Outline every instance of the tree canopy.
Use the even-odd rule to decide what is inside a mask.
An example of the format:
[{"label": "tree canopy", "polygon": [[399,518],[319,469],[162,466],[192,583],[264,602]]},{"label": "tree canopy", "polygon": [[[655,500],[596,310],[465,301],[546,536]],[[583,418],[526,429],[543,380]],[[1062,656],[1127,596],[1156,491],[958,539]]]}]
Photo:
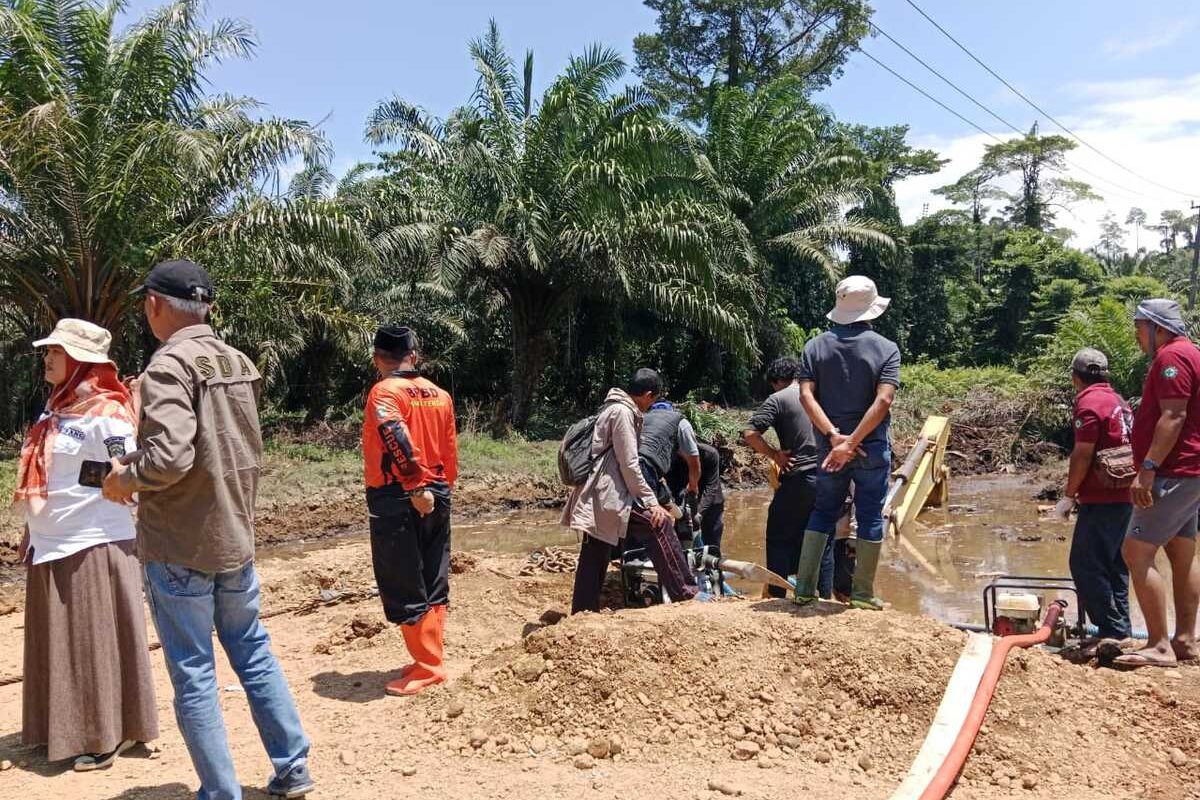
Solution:
[{"label": "tree canopy", "polygon": [[720,87],[752,89],[786,74],[797,79],[795,88],[803,95],[826,87],[840,74],[844,63],[859,41],[869,33],[870,5],[858,0],[644,0],[645,5],[657,13],[657,32],[638,35],[634,42],[636,70],[648,89],[667,100],[685,119],[700,120]]}]

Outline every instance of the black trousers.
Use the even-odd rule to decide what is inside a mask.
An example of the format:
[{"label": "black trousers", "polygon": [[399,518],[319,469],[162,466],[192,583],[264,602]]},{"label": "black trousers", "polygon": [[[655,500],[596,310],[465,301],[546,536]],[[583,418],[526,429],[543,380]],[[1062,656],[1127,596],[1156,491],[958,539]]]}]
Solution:
[{"label": "black trousers", "polygon": [[[816,474],[812,471],[784,478],[773,496],[768,509],[765,543],[767,568],[785,578],[797,573],[805,530],[816,498]],[[830,597],[832,590],[833,560],[832,537],[823,556],[819,592],[824,597]],[[786,595],[783,589],[768,585],[769,596],[781,598]]]},{"label": "black trousers", "polygon": [[1107,504],[1080,504],[1069,555],[1069,568],[1087,618],[1096,625],[1102,638],[1124,639],[1130,635],[1129,596],[1129,573],[1121,551],[1133,506],[1127,503]]},{"label": "black trousers", "polygon": [[[697,594],[697,579],[687,563],[673,525],[670,521],[658,526],[653,525],[645,511],[634,509],[631,513],[626,539],[620,546],[644,547],[658,575],[661,588],[673,602],[689,599]],[[617,549],[597,538],[584,535],[575,578],[572,602],[572,614],[584,611],[599,611],[602,590],[609,562]]]},{"label": "black trousers", "polygon": [[386,618],[394,624],[415,624],[432,606],[449,604],[449,570],[451,547],[450,496],[436,496],[434,511],[423,518],[416,512],[406,494],[398,488],[388,488],[368,490],[367,499],[373,568]]},{"label": "black trousers", "polygon": [[724,532],[724,517],[725,505],[723,501],[709,506],[705,508],[702,504],[699,512],[701,516],[701,537],[705,545],[711,548],[719,555]]}]

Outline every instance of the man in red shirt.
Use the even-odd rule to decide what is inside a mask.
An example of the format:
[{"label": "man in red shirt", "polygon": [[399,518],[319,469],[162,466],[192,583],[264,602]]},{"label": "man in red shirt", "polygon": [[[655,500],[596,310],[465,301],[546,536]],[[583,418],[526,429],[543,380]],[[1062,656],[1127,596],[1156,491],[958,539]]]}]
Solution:
[{"label": "man in red shirt", "polygon": [[[1200,594],[1200,571],[1195,563],[1197,514],[1200,504],[1200,351],[1188,338],[1178,303],[1164,299],[1150,299],[1139,304],[1134,318],[1140,348],[1152,357],[1132,433],[1133,460],[1140,468],[1131,491],[1135,507],[1122,551],[1149,631],[1146,647],[1115,659],[1120,667],[1169,666],[1196,658],[1195,627]],[[1165,583],[1154,562],[1159,548],[1164,550],[1171,565],[1176,621],[1176,636],[1168,639]]]},{"label": "man in red shirt", "polygon": [[1069,557],[1070,570],[1087,618],[1097,626],[1100,638],[1125,639],[1130,636],[1128,596],[1128,569],[1120,552],[1132,511],[1129,488],[1107,488],[1095,471],[1096,452],[1129,444],[1132,425],[1132,414],[1127,404],[1108,382],[1108,358],[1099,350],[1084,348],[1075,355],[1072,364],[1072,382],[1076,392],[1073,419],[1075,443],[1071,454],[1065,495],[1075,500],[1079,511]]},{"label": "man in red shirt", "polygon": [[387,620],[399,624],[413,663],[403,668],[399,678],[386,685],[387,694],[409,696],[445,680],[443,637],[449,595],[450,525],[450,494],[457,476],[457,451],[454,409],[450,395],[419,374],[417,336],[407,327],[384,326],[375,334],[373,363],[382,379],[370,389],[365,407],[362,442],[373,568]]}]

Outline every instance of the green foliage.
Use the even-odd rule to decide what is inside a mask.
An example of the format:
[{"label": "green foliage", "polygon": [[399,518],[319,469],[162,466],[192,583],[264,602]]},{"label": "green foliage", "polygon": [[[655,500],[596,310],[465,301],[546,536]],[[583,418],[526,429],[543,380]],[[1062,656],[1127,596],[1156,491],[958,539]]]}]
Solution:
[{"label": "green foliage", "polygon": [[6,455],[0,451],[0,498],[6,506],[12,497],[16,487],[16,477],[18,462],[15,453]]},{"label": "green foliage", "polygon": [[940,368],[929,362],[912,363],[901,367],[901,382],[905,405],[926,409],[942,402],[954,403],[962,400],[972,393],[982,392],[1006,399],[1016,399],[1028,396],[1033,388],[1033,383],[1029,377],[1010,368],[1000,367]]},{"label": "green foliage", "polygon": [[738,441],[745,427],[745,418],[739,413],[705,403],[694,397],[690,397],[687,401],[676,405],[676,409],[685,416],[692,425],[699,439],[718,446],[731,444]]},{"label": "green foliage", "polygon": [[1147,359],[1138,346],[1129,307],[1112,297],[1105,297],[1096,302],[1086,301],[1078,304],[1065,316],[1053,335],[1041,337],[1038,357],[1033,364],[1031,374],[1038,383],[1046,388],[1070,391],[1070,365],[1075,353],[1081,348],[1090,347],[1100,350],[1108,357],[1112,386],[1126,398],[1140,395]]},{"label": "green foliage", "polygon": [[[977,356],[982,362],[995,364],[1010,363],[1032,345],[1031,335],[1052,329],[1055,319],[1065,309],[1061,307],[1064,295],[1089,291],[1101,282],[1103,274],[1098,264],[1084,254],[1066,247],[1053,237],[1031,229],[1021,229],[1010,233],[1000,256],[992,261],[984,286]],[[1070,282],[1050,285],[1056,279]]]},{"label": "green foliage", "polygon": [[1073,306],[1089,292],[1089,286],[1082,281],[1072,278],[1063,278],[1055,277],[1034,291],[1033,301],[1029,316],[1025,322],[1023,333],[1024,340],[1029,341],[1039,336],[1053,333],[1064,315]]},{"label": "green foliage", "polygon": [[320,303],[320,288],[338,280],[327,245],[349,245],[354,239],[355,224],[324,203],[260,197],[255,188],[276,176],[279,168],[299,156],[313,164],[329,157],[327,142],[307,123],[262,116],[253,99],[204,95],[207,68],[224,58],[247,58],[256,47],[253,32],[243,23],[223,19],[205,27],[201,0],[177,0],[116,32],[122,4],[30,0],[0,6],[0,154],[0,301],[19,309],[29,327],[45,327],[61,316],[82,317],[119,331],[131,307],[129,291],[157,259],[185,254],[251,280],[287,282],[286,302],[258,309],[265,316],[295,301],[311,313]]},{"label": "green foliage", "polygon": [[1100,200],[1088,184],[1066,176],[1065,154],[1077,146],[1072,139],[1059,135],[1040,136],[1036,122],[1029,132],[1021,137],[986,146],[978,173],[990,182],[1015,174],[1020,178],[1020,191],[1014,194],[1004,194],[993,185],[993,191],[1009,201],[1007,212],[1010,220],[1015,224],[1038,231],[1049,232],[1056,214],[1054,208],[1089,200]]},{"label": "green foliage", "polygon": [[616,52],[596,45],[574,58],[535,104],[531,54],[520,71],[504,49],[494,22],[485,36],[470,45],[479,79],[473,101],[444,120],[434,120],[398,98],[380,104],[367,124],[367,137],[375,144],[399,147],[382,165],[390,190],[375,193],[373,207],[389,224],[374,237],[379,259],[397,264],[412,281],[428,283],[456,293],[486,292],[506,313],[512,336],[511,422],[519,428],[528,421],[544,367],[554,350],[553,329],[585,298],[597,297],[625,302],[695,328],[745,354],[753,352],[745,313],[735,304],[739,294],[737,268],[747,262],[748,248],[693,171],[689,136],[683,128],[663,118],[657,103],[641,88],[612,91],[625,68]]},{"label": "green foliage", "polygon": [[[826,114],[803,100],[797,78],[782,78],[751,92],[737,87],[718,92],[708,117],[698,164],[706,190],[719,198],[727,210],[729,230],[748,245],[748,268],[742,277],[753,281],[743,295],[747,317],[758,320],[757,331],[765,360],[791,348],[796,335],[778,316],[760,314],[762,307],[785,308],[789,317],[809,326],[822,318],[813,313],[805,294],[819,287],[820,305],[827,306],[831,285],[842,273],[841,251],[853,247],[862,252],[891,251],[895,243],[881,225],[847,209],[862,206],[872,199],[871,162],[830,124]],[[744,359],[733,366],[746,367]]]},{"label": "green foliage", "polygon": [[1110,278],[1104,282],[1102,289],[1104,295],[1112,298],[1128,307],[1134,306],[1143,300],[1153,298],[1173,297],[1172,292],[1158,279],[1145,275],[1130,275]]},{"label": "green foliage", "polygon": [[785,74],[799,79],[799,89],[806,94],[827,87],[838,75],[857,42],[869,34],[870,5],[859,0],[644,0],[644,4],[657,13],[657,32],[635,37],[636,71],[650,90],[666,100],[687,119],[701,120],[720,87],[753,89]]},{"label": "green foliage", "polygon": [[798,354],[802,353],[807,342],[822,332],[821,328],[806,329],[792,321],[785,309],[777,309],[772,316],[774,324],[778,326],[784,345],[781,349],[781,354]]},{"label": "green foliage", "polygon": [[553,439],[533,441],[517,436],[510,436],[500,439],[476,433],[465,432],[459,436],[458,442],[460,463],[460,471],[476,474],[531,474],[550,480],[557,480],[557,451],[558,441]]}]

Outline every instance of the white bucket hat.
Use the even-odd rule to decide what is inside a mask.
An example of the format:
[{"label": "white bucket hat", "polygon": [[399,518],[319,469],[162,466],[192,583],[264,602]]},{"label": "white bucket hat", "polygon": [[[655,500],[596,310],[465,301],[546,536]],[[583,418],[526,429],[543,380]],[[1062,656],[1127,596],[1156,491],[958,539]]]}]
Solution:
[{"label": "white bucket hat", "polygon": [[835,308],[827,314],[827,318],[836,324],[846,325],[854,323],[871,321],[881,316],[890,304],[890,298],[880,297],[875,284],[871,279],[860,275],[852,275],[839,282],[835,290],[836,300]]},{"label": "white bucket hat", "polygon": [[60,319],[49,336],[33,343],[33,347],[43,347],[51,345],[61,346],[74,360],[83,363],[108,363],[112,337],[109,331],[92,323],[79,319],[65,318]]}]

